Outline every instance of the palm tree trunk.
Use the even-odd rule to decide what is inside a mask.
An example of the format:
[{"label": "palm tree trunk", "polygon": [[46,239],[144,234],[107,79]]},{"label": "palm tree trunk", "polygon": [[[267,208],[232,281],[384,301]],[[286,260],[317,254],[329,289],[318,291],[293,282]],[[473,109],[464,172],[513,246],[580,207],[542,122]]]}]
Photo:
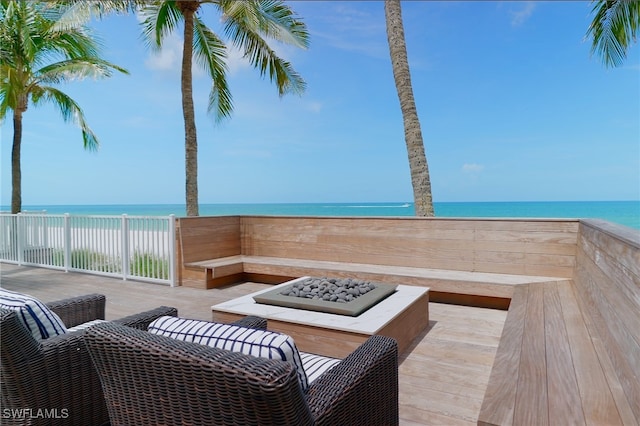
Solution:
[{"label": "palm tree trunk", "polygon": [[21,210],[21,160],[21,150],[22,128],[22,115],[23,111],[19,108],[14,111],[13,118],[14,132],[12,150],[12,188],[11,211],[12,214],[18,214]]},{"label": "palm tree trunk", "polygon": [[385,14],[389,47],[395,83],[400,103],[403,119],[406,143],[409,162],[414,197],[415,215],[420,216],[434,216],[431,188],[428,167],[421,130],[413,93],[407,55],[401,10],[400,0],[385,0]]},{"label": "palm tree trunk", "polygon": [[198,165],[197,150],[197,139],[192,88],[192,62],[194,14],[197,10],[199,6],[199,2],[195,1],[183,1],[176,4],[181,11],[184,18],[184,40],[181,77],[182,104],[185,130],[185,159],[186,181],[186,210],[187,216],[199,216],[198,197],[198,176],[197,169]]}]

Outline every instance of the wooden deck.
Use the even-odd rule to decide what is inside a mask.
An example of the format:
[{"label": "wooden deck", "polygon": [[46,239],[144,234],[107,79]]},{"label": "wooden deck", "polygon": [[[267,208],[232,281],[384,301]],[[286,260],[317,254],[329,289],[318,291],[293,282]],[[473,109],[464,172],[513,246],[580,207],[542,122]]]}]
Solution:
[{"label": "wooden deck", "polygon": [[[507,313],[506,311],[434,303],[430,303],[430,327],[421,334],[407,353],[402,357],[400,367],[400,424],[405,425],[467,425],[476,424]],[[177,307],[181,316],[207,320],[211,320],[211,305],[219,303],[265,288],[267,284],[251,282],[208,290],[180,287],[171,288],[159,285],[114,279],[92,275],[59,272],[45,269],[23,267],[7,264],[0,264],[0,285],[5,288],[30,294],[46,301],[50,301],[90,293],[101,293],[107,296],[107,319],[113,319],[162,305]]]}]

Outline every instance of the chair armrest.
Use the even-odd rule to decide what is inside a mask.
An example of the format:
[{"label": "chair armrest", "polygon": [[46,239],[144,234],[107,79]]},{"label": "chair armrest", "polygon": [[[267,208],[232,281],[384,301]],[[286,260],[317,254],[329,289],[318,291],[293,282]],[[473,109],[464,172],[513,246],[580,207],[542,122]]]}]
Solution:
[{"label": "chair armrest", "polygon": [[98,319],[105,319],[105,312],[106,296],[99,294],[90,294],[46,303],[49,308],[60,317],[67,328],[73,327],[83,323]]},{"label": "chair armrest", "polygon": [[156,319],[165,316],[177,316],[177,309],[172,307],[160,306],[160,307],[144,312],[135,314],[112,321],[113,322],[122,325],[146,331],[148,327],[148,325]]},{"label": "chair armrest", "polygon": [[315,380],[307,391],[307,402],[317,425],[354,424],[374,424],[397,425],[399,421],[398,364],[398,352],[397,343],[394,339],[383,336],[372,336],[340,363]]},{"label": "chair armrest", "polygon": [[57,408],[59,413],[64,408],[69,417],[66,421],[70,424],[90,424],[97,425],[106,423],[109,418],[99,377],[95,369],[84,340],[84,331],[51,337],[41,341],[41,352],[44,359],[45,371],[38,372],[40,382],[36,385],[41,386],[46,384],[48,397],[47,408]]},{"label": "chair armrest", "polygon": [[247,316],[231,324],[235,325],[249,328],[265,330],[267,329],[267,319],[255,316]]}]

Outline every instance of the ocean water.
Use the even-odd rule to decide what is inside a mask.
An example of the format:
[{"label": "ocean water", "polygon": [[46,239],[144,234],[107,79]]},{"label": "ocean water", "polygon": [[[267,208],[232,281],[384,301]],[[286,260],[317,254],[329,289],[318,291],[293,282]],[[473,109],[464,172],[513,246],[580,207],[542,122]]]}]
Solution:
[{"label": "ocean water", "polygon": [[[575,202],[434,202],[436,217],[495,217],[506,218],[510,217],[529,218],[596,218],[606,220],[640,230],[640,201],[595,201]],[[270,204],[200,204],[200,216],[215,215],[270,215],[313,216],[414,216],[413,204],[409,202],[389,202],[387,203],[292,203]],[[154,204],[134,205],[23,205],[23,211],[45,211],[51,214],[104,215],[159,216],[173,214],[177,216],[185,216],[185,206],[180,204]],[[8,206],[1,206],[0,210],[5,211],[10,210]]]}]

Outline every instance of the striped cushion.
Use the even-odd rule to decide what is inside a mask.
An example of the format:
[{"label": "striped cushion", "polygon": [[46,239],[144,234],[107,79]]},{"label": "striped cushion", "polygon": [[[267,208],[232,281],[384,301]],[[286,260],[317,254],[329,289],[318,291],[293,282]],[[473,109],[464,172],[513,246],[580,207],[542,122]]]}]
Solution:
[{"label": "striped cushion", "polygon": [[341,362],[342,360],[314,354],[302,352],[299,353],[302,361],[303,367],[307,376],[309,384],[310,385],[320,376]]},{"label": "striped cushion", "polygon": [[292,362],[296,368],[300,384],[305,392],[308,387],[308,382],[299,353],[292,338],[288,335],[264,330],[258,330],[239,326],[167,316],[163,316],[152,322],[147,329],[151,333],[166,336],[179,340],[191,342],[263,358],[274,359]]},{"label": "striped cushion", "polygon": [[108,321],[100,319],[96,319],[96,320],[89,321],[75,326],[67,329],[67,332],[74,332],[83,330],[97,324],[108,322]]},{"label": "striped cushion", "polygon": [[16,311],[19,318],[36,340],[46,339],[53,336],[65,334],[67,330],[62,320],[44,304],[35,298],[31,296],[11,291],[4,289],[0,289],[0,307]]}]

